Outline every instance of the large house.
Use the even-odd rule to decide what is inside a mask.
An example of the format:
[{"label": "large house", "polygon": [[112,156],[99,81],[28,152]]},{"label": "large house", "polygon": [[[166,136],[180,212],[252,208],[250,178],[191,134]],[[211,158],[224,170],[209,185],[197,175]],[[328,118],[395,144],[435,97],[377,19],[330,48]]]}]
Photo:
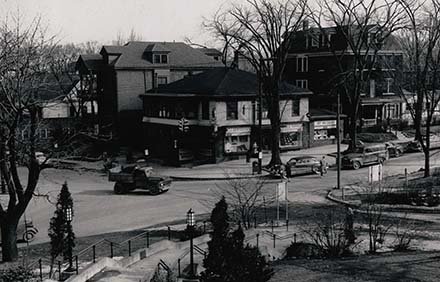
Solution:
[{"label": "large house", "polygon": [[[146,146],[153,155],[166,160],[171,163],[178,164],[189,161],[215,162],[246,155],[250,149],[255,147],[259,137],[258,118],[258,111],[257,78],[255,74],[241,70],[223,67],[187,76],[180,80],[166,85],[162,85],[141,95],[143,102],[143,120]],[[309,141],[309,111],[308,98],[312,93],[307,89],[297,87],[283,82],[280,86],[280,108],[282,112],[280,149],[285,150],[297,149],[310,146]],[[262,103],[262,123],[263,149],[269,149],[271,143],[270,124],[266,103]],[[157,136],[161,137],[159,143]]]},{"label": "large house", "polygon": [[183,78],[188,75],[192,75],[213,68],[223,66],[211,53],[206,54],[199,50],[195,49],[184,43],[178,42],[130,42],[123,46],[103,46],[99,54],[79,56],[76,67],[83,82],[84,90],[91,89],[92,97],[98,102],[99,126],[102,134],[106,130],[116,134],[127,142],[141,140],[137,134],[140,129],[142,114],[142,102],[138,95],[146,93],[150,90]]},{"label": "large house", "polygon": [[[303,30],[296,32],[294,41],[289,52],[284,79],[297,86],[310,89],[314,94],[310,102],[313,108],[336,110],[336,99],[334,95],[329,95],[334,85],[334,78],[341,73],[334,53],[343,55],[338,55],[341,60],[341,64],[349,68],[354,59],[353,54],[350,50],[342,32],[342,27],[329,27],[322,30],[317,28],[310,28],[305,24]],[[405,103],[397,89],[396,80],[400,80],[402,76],[403,53],[396,43],[394,38],[390,37],[383,45],[377,54],[377,60],[374,66],[374,70],[361,95],[360,115],[359,126],[365,127],[378,125],[405,117],[407,112]],[[342,101],[342,111],[348,114],[348,105],[345,97],[341,97]],[[363,39],[367,44],[375,37],[369,36]],[[374,32],[373,25],[370,30]]]}]

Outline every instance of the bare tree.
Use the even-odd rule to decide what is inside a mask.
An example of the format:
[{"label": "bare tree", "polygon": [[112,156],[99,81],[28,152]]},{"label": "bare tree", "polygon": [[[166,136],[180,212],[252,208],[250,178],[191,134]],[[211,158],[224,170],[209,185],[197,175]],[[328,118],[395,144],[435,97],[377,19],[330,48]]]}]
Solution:
[{"label": "bare tree", "polygon": [[275,201],[275,196],[272,189],[268,189],[268,187],[263,179],[238,179],[228,178],[227,182],[222,185],[218,185],[212,192],[214,197],[212,202],[207,203],[211,206],[224,196],[232,212],[231,218],[236,221],[240,221],[244,228],[251,228],[255,218],[257,211],[267,205],[272,205]]},{"label": "bare tree", "polygon": [[[39,177],[40,167],[35,155],[37,147],[37,129],[40,118],[40,110],[42,106],[38,97],[45,89],[49,80],[51,54],[54,44],[54,38],[46,36],[46,29],[42,26],[40,18],[36,18],[28,25],[23,25],[20,20],[20,15],[5,18],[0,27],[0,170],[5,179],[7,190],[9,197],[7,204],[0,205],[0,224],[2,239],[2,251],[3,261],[13,261],[18,257],[16,229],[20,218],[24,212],[33,196]],[[20,139],[20,129],[24,126],[28,126],[30,134],[25,143]],[[21,159],[28,170],[27,176],[19,175],[18,166]]]},{"label": "bare tree", "polygon": [[116,36],[116,39],[112,41],[112,44],[118,46],[122,46],[128,42],[135,41],[140,41],[143,39],[142,36],[135,31],[132,27],[128,35],[126,36],[120,31],[119,30]]},{"label": "bare tree", "polygon": [[[402,96],[406,101],[408,109],[414,122],[415,134],[415,138],[420,144],[424,153],[425,161],[425,165],[424,177],[430,176],[430,144],[431,126],[433,122],[433,118],[440,101],[440,93],[438,89],[440,77],[440,1],[436,0],[425,1],[421,4],[415,0],[401,0],[400,2],[405,11],[408,21],[408,23],[400,34],[400,42],[405,55],[405,70],[407,74],[406,84],[401,84],[400,87]],[[404,90],[405,86],[409,88],[413,95],[407,96]],[[424,122],[426,129],[423,134],[422,128]],[[422,117],[426,114],[426,118]]]},{"label": "bare tree", "polygon": [[327,26],[331,26],[340,38],[341,44],[335,44],[336,40],[329,43],[329,48],[333,55],[338,73],[332,80],[333,90],[340,93],[347,103],[345,110],[349,118],[348,122],[350,139],[349,149],[354,149],[356,145],[356,136],[357,123],[359,119],[361,96],[367,89],[370,79],[381,67],[379,66],[380,52],[387,44],[392,34],[401,27],[404,15],[401,7],[397,2],[376,0],[322,0],[317,4],[318,9],[311,9],[311,18],[317,26],[318,34],[328,35]]},{"label": "bare tree", "polygon": [[262,79],[263,93],[269,108],[269,117],[271,124],[271,149],[272,155],[269,165],[281,164],[279,142],[280,144],[280,131],[281,119],[279,89],[283,74],[289,49],[294,39],[294,34],[301,26],[302,22],[306,15],[306,0],[285,0],[281,1],[255,0],[247,0],[245,5],[235,5],[225,11],[217,13],[211,21],[205,23],[206,27],[218,38],[224,42],[224,57],[227,57],[227,49],[237,52],[247,60],[260,75]]}]

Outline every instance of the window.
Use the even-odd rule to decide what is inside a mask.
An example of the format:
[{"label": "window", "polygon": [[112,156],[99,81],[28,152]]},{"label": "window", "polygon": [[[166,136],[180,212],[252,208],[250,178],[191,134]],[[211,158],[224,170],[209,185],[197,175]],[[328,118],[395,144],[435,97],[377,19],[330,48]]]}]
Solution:
[{"label": "window", "polygon": [[299,116],[300,112],[300,101],[298,100],[292,100],[292,116]]},{"label": "window", "polygon": [[228,101],[230,102],[226,102],[227,120],[233,120],[238,119],[238,102],[236,101]]},{"label": "window", "polygon": [[302,88],[308,88],[308,81],[303,79],[299,80],[296,80],[296,86]]},{"label": "window", "polygon": [[297,59],[296,71],[299,72],[307,72],[308,70],[308,57],[304,56],[298,56]]},{"label": "window", "polygon": [[153,63],[158,64],[167,64],[168,62],[168,55],[166,54],[154,54],[153,57]]},{"label": "window", "polygon": [[209,102],[207,101],[202,101],[201,105],[202,107],[202,119],[205,120],[209,120]]},{"label": "window", "polygon": [[156,54],[154,56],[154,61],[152,62],[156,63],[160,63],[161,61],[160,55]]},{"label": "window", "polygon": [[386,93],[392,93],[391,90],[391,86],[393,82],[393,78],[386,78],[385,81],[386,79],[387,90],[386,88]]},{"label": "window", "polygon": [[157,86],[162,85],[166,85],[167,83],[167,77],[163,76],[158,76],[157,79]]},{"label": "window", "polygon": [[311,43],[311,47],[319,47],[319,39],[317,35],[316,34],[312,34],[310,37]]}]

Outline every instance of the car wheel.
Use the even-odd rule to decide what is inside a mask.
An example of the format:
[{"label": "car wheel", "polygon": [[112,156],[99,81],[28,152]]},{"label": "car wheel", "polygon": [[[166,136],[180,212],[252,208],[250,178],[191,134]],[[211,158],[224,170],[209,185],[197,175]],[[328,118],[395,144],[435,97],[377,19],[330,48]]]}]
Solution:
[{"label": "car wheel", "polygon": [[358,161],[354,161],[352,164],[353,169],[356,170],[360,168],[361,167],[361,163]]},{"label": "car wheel", "polygon": [[126,193],[126,189],[123,186],[123,185],[117,182],[116,182],[114,186],[114,193],[117,194],[122,194]]},{"label": "car wheel", "polygon": [[27,230],[23,235],[23,241],[27,242],[31,242],[34,238],[36,233],[38,233],[35,230],[31,229],[29,230]]},{"label": "car wheel", "polygon": [[319,167],[314,166],[313,168],[312,166],[312,172],[315,173],[319,173]]}]

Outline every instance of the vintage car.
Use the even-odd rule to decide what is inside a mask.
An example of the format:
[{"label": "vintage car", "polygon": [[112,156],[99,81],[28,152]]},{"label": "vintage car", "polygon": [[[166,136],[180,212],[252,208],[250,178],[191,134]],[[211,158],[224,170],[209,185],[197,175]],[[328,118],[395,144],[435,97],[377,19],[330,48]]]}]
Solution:
[{"label": "vintage car", "polygon": [[123,167],[116,167],[110,170],[109,175],[109,181],[115,181],[114,190],[115,194],[124,194],[134,190],[139,189],[148,191],[151,195],[157,195],[168,191],[171,185],[172,181],[169,179],[159,176],[154,176],[152,167],[143,167],[136,164]]},{"label": "vintage car", "polygon": [[378,163],[382,164],[389,158],[388,154],[388,150],[384,144],[375,144],[373,145],[367,145],[359,147],[358,146],[354,152],[347,151],[343,153],[342,162],[342,166],[346,168],[351,168],[356,170],[365,165],[375,164]]},{"label": "vintage car", "polygon": [[401,156],[404,152],[404,147],[400,144],[393,142],[389,141],[391,142],[385,142],[385,145],[388,151],[389,158],[390,157],[397,157]]},{"label": "vintage car", "polygon": [[320,160],[312,156],[303,155],[305,156],[299,156],[293,157],[285,164],[287,177],[290,177],[294,175],[304,174],[311,173],[318,173],[320,168]]}]

